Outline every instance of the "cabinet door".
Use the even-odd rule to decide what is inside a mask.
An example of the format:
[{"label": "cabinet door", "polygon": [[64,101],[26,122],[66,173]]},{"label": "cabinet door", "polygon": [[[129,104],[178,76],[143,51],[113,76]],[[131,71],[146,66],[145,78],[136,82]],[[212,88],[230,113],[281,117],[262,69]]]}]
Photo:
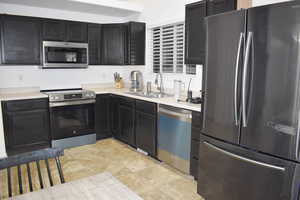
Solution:
[{"label": "cabinet door", "polygon": [[49,129],[50,131],[49,124],[49,114],[48,110],[44,109],[40,109],[38,110],[31,110],[15,112],[8,112],[4,114],[4,128],[5,132],[6,142],[7,149],[9,154],[12,153],[26,151],[35,149],[43,147],[49,147]]},{"label": "cabinet door", "polygon": [[205,32],[204,19],[206,16],[206,1],[203,1],[195,3],[186,5],[186,16],[185,29],[186,33],[185,56],[185,63],[188,64],[204,64],[205,58]]},{"label": "cabinet door", "polygon": [[66,41],[71,42],[81,42],[86,43],[87,41],[87,32],[88,30],[87,25],[86,23],[78,22],[67,22],[66,28],[67,30],[67,36]]},{"label": "cabinet door", "polygon": [[108,24],[102,26],[102,64],[109,65],[124,65],[125,63],[126,49],[125,41],[126,35],[126,26],[122,24]]},{"label": "cabinet door", "polygon": [[40,37],[40,31],[41,27],[39,19],[28,17],[11,16],[3,15],[2,17],[1,24],[2,34],[1,32],[2,40],[2,64],[20,64],[24,65],[29,64],[41,64],[40,55],[41,48]]},{"label": "cabinet door", "polygon": [[108,95],[97,95],[96,99],[95,114],[95,125],[97,137],[97,139],[101,139],[106,138],[111,136],[110,123],[110,108],[109,110],[110,96]]},{"label": "cabinet door", "polygon": [[112,95],[114,96],[111,96],[110,105],[110,109],[111,113],[110,117],[111,121],[110,126],[111,124],[111,129],[112,133],[115,138],[120,139],[119,123],[119,98],[120,97]]},{"label": "cabinet door", "polygon": [[234,10],[236,9],[237,5],[237,0],[208,0],[207,9],[207,14],[209,15],[213,15],[229,11]]},{"label": "cabinet door", "polygon": [[134,22],[130,22],[129,25],[128,44],[128,64],[131,65],[144,65],[145,63],[145,23]]},{"label": "cabinet door", "polygon": [[153,115],[138,111],[136,111],[136,118],[135,116],[136,122],[136,146],[141,149],[147,152],[152,156],[156,156],[156,146],[157,126],[157,120],[155,115]]},{"label": "cabinet door", "polygon": [[48,41],[64,41],[66,37],[66,26],[65,21],[61,20],[44,20],[43,23],[43,40]]},{"label": "cabinet door", "polygon": [[88,34],[89,52],[89,65],[100,65],[101,63],[101,42],[101,25],[95,24],[89,24],[88,27]]},{"label": "cabinet door", "polygon": [[119,111],[120,126],[120,130],[121,140],[130,145],[135,146],[135,141],[134,122],[134,108],[130,107],[132,106],[127,106],[120,104]]}]

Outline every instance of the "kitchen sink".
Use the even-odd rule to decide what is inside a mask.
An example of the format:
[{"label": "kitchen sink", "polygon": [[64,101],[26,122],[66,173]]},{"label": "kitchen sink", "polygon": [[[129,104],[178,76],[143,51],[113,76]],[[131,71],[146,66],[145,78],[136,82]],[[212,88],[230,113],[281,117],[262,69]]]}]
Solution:
[{"label": "kitchen sink", "polygon": [[168,97],[172,97],[173,95],[165,93],[155,92],[148,93],[144,92],[125,92],[128,94],[142,97],[151,98],[159,98]]}]

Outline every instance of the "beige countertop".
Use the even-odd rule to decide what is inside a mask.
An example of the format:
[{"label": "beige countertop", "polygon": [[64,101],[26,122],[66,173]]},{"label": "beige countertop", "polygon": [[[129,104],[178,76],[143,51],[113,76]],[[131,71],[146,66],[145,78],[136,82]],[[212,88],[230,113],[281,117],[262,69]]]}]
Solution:
[{"label": "beige countertop", "polygon": [[151,98],[139,96],[133,94],[129,94],[129,92],[130,92],[128,88],[118,89],[111,87],[95,87],[95,85],[90,86],[88,85],[83,85],[83,86],[84,89],[88,89],[93,91],[97,94],[112,94],[122,96],[124,96],[140,100],[142,100],[155,103],[167,105],[171,106],[185,109],[195,111],[201,112],[201,104],[193,104],[182,101],[178,102],[173,98],[175,97],[152,98]]},{"label": "beige countertop", "polygon": [[[139,96],[133,94],[129,94],[129,91],[130,92],[128,88],[121,89],[117,89],[111,86],[111,84],[88,84],[86,85],[82,85],[83,89],[88,89],[93,91],[97,94],[112,94],[122,96],[124,96],[136,99],[141,100],[172,106],[199,112],[201,111],[201,104],[193,104],[182,101],[178,102],[172,97],[155,98],[151,98]],[[26,88],[0,89],[0,101],[19,100],[26,99],[43,98],[47,98],[48,96],[40,92],[40,90],[37,86],[33,88]],[[182,98],[185,99],[185,97]]]},{"label": "beige countertop", "polygon": [[48,96],[40,92],[40,88],[38,87],[33,87],[29,88],[8,88],[0,89],[0,101],[19,100],[29,99],[42,98],[48,98]]}]

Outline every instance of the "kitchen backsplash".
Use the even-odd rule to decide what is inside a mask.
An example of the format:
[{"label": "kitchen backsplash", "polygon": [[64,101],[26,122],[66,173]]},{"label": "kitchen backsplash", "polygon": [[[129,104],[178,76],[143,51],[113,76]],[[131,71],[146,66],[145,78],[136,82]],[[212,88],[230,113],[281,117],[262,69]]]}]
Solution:
[{"label": "kitchen backsplash", "polygon": [[0,88],[17,87],[27,87],[38,86],[42,89],[74,88],[81,87],[81,84],[90,83],[109,83],[113,81],[113,72],[119,72],[124,79],[125,83],[129,81],[129,75],[132,70],[139,70],[143,72],[145,68],[144,66],[90,66],[86,69],[40,69],[39,66],[0,66]]},{"label": "kitchen backsplash", "polygon": [[[39,87],[43,89],[77,88],[81,87],[81,84],[94,83],[113,83],[113,73],[118,72],[123,78],[124,82],[129,83],[130,81],[130,72],[134,70],[140,70],[143,74],[144,82],[151,81],[154,85],[155,75],[149,69],[144,66],[90,66],[86,69],[42,69],[38,66],[0,66],[0,88],[23,87]],[[200,91],[202,83],[202,67],[197,70],[197,75],[169,74],[163,74],[164,87],[171,89],[173,88],[173,82],[175,79],[182,80],[187,88],[190,78],[192,78],[191,87],[192,91]]]}]

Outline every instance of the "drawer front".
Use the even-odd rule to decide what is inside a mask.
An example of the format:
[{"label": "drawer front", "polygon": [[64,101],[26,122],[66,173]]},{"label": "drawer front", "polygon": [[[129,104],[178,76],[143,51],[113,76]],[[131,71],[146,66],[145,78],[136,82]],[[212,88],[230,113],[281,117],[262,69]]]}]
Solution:
[{"label": "drawer front", "polygon": [[157,107],[156,103],[147,102],[147,101],[136,100],[136,109],[139,111],[149,114],[154,114],[154,116],[157,112]]},{"label": "drawer front", "polygon": [[194,158],[192,158],[190,162],[191,162],[190,165],[190,173],[197,181],[198,177],[198,160]]},{"label": "drawer front", "polygon": [[196,140],[192,140],[191,149],[191,154],[192,158],[194,158],[198,159],[199,155],[199,150],[200,142]]},{"label": "drawer front", "polygon": [[194,140],[198,140],[199,142],[200,139],[201,129],[193,127],[192,128],[192,139]]},{"label": "drawer front", "polygon": [[203,121],[202,113],[200,112],[192,112],[192,126],[197,128],[202,129],[202,119]]},{"label": "drawer front", "polygon": [[127,106],[134,106],[135,100],[131,98],[124,97],[120,97],[120,104]]},{"label": "drawer front", "polygon": [[42,99],[38,99],[22,100],[15,100],[2,102],[4,103],[4,109],[9,112],[26,110],[39,109],[47,109],[49,105],[47,97]]}]

